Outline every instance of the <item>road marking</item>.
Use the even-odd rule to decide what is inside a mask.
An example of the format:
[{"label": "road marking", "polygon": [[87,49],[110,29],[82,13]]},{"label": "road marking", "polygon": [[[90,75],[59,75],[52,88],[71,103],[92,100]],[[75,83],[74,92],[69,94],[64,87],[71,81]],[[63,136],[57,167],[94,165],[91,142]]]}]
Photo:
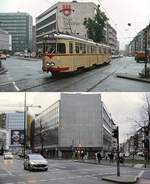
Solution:
[{"label": "road marking", "polygon": [[19,91],[21,90],[17,87],[16,82],[13,82],[13,84],[16,90]]},{"label": "road marking", "polygon": [[143,175],[144,171],[143,169],[138,175],[137,177],[139,178]]}]

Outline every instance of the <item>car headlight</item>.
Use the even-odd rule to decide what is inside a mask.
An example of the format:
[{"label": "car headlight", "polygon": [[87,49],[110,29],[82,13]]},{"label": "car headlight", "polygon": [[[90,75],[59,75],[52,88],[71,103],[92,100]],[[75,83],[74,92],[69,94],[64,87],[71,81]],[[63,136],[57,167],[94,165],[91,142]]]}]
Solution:
[{"label": "car headlight", "polygon": [[30,161],[30,164],[32,165],[36,164],[32,161]]}]

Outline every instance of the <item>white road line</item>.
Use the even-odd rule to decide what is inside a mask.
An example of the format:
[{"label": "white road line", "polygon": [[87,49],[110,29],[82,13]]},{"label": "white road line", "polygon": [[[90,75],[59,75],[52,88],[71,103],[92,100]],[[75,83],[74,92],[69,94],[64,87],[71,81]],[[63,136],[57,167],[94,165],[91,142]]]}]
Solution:
[{"label": "white road line", "polygon": [[21,91],[20,90],[17,86],[15,82],[12,82],[14,86],[17,91]]},{"label": "white road line", "polygon": [[137,177],[139,178],[143,175],[144,171],[143,169],[138,175]]}]

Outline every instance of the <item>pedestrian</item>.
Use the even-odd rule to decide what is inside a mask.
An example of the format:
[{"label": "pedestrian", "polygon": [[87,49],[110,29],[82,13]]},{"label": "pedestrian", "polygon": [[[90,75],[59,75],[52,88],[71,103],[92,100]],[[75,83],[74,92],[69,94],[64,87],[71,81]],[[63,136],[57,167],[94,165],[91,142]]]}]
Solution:
[{"label": "pedestrian", "polygon": [[82,150],[81,154],[81,158],[83,161],[84,156],[84,152]]},{"label": "pedestrian", "polygon": [[108,157],[108,153],[106,153],[105,158],[107,162]]},{"label": "pedestrian", "polygon": [[100,164],[100,162],[102,159],[101,153],[99,151],[97,154],[98,163]]},{"label": "pedestrian", "polygon": [[113,163],[114,155],[112,152],[109,154],[110,162],[111,163]]}]

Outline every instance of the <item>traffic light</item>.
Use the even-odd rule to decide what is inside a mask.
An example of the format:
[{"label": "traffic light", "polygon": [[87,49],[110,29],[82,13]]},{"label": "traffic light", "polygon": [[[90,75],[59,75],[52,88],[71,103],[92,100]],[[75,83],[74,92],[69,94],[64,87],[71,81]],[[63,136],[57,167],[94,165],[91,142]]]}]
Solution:
[{"label": "traffic light", "polygon": [[117,139],[119,135],[118,128],[118,127],[112,131],[112,137],[116,138]]}]

